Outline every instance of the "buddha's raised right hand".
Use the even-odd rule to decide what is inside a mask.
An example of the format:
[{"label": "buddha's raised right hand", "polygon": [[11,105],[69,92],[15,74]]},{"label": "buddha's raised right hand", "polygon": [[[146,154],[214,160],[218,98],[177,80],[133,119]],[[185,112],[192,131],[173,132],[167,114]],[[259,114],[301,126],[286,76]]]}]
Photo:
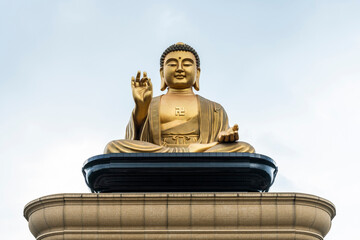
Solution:
[{"label": "buddha's raised right hand", "polygon": [[148,110],[150,103],[152,99],[152,93],[153,95],[151,79],[147,77],[147,73],[143,71],[143,76],[141,79],[141,71],[137,71],[136,79],[133,75],[131,79],[132,94],[135,102],[135,106],[134,113],[135,123],[139,126],[143,123],[147,115]]}]

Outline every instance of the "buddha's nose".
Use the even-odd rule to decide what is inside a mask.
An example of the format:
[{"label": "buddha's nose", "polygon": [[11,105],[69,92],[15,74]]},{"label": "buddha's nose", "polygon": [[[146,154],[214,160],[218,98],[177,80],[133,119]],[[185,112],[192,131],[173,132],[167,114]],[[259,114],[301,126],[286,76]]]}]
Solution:
[{"label": "buddha's nose", "polygon": [[181,64],[179,64],[176,70],[176,72],[180,72],[184,71]]}]

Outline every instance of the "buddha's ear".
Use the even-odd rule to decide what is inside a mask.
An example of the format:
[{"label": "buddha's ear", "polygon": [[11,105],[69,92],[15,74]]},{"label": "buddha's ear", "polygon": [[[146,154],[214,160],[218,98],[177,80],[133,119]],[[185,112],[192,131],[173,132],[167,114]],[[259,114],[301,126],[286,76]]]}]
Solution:
[{"label": "buddha's ear", "polygon": [[197,68],[197,73],[194,85],[193,86],[195,90],[199,91],[199,84],[200,72],[200,68]]},{"label": "buddha's ear", "polygon": [[163,68],[160,68],[161,83],[160,90],[163,91],[167,88],[167,86],[165,82],[164,73]]}]

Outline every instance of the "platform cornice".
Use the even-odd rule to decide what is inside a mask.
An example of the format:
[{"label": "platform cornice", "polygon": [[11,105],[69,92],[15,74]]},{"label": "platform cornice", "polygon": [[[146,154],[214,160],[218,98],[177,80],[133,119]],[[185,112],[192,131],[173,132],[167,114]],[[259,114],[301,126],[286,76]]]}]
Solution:
[{"label": "platform cornice", "polygon": [[64,193],[66,194],[57,194],[45,196],[34,200],[27,204],[24,209],[24,215],[26,219],[34,212],[44,207],[77,204],[80,202],[85,202],[89,204],[97,204],[101,201],[102,204],[116,204],[120,202],[125,205],[127,201],[132,204],[142,204],[146,201],[150,201],[153,203],[167,201],[168,203],[181,201],[202,202],[217,201],[238,201],[247,205],[258,204],[265,205],[274,203],[282,205],[295,203],[299,205],[311,206],[315,205],[327,212],[332,220],[336,214],[336,210],[333,203],[323,198],[308,194],[300,193],[100,193],[70,194]]}]

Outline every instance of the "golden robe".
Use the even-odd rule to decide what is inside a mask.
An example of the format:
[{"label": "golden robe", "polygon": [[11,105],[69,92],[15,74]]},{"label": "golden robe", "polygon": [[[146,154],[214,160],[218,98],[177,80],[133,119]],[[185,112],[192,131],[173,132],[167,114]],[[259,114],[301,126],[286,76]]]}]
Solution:
[{"label": "golden robe", "polygon": [[[126,129],[126,140],[116,140],[109,143],[106,147],[104,152],[109,153],[128,152],[126,153],[137,152],[189,152],[188,144],[174,145],[168,146],[162,139],[162,135],[160,121],[160,96],[153,98],[150,104],[147,117],[142,127],[138,129],[135,125],[133,116],[132,115]],[[196,143],[206,144],[216,142],[218,141],[218,134],[222,131],[226,131],[229,127],[227,114],[221,105],[197,95],[198,100],[199,112],[198,118],[199,122],[199,134],[196,138]],[[232,143],[219,143],[205,152],[254,152],[254,148],[250,144],[243,142],[236,142]]]}]

